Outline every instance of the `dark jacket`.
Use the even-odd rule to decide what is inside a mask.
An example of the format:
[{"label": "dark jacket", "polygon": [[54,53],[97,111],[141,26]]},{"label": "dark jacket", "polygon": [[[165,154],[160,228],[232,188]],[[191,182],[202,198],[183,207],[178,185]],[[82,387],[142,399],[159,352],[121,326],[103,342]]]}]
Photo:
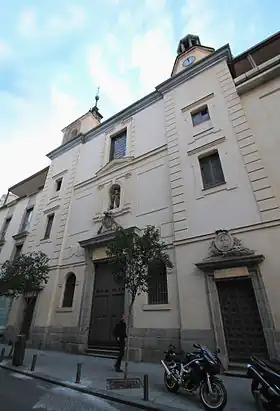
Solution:
[{"label": "dark jacket", "polygon": [[114,336],[116,339],[119,338],[122,340],[123,340],[127,337],[126,332],[126,323],[122,321],[118,322],[120,323],[117,323],[114,329]]}]

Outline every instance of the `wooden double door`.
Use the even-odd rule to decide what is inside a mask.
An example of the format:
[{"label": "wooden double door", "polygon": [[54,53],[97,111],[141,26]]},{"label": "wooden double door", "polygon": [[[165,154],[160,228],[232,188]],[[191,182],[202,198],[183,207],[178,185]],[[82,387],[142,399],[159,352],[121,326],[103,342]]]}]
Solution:
[{"label": "wooden double door", "polygon": [[237,279],[216,281],[219,298],[225,336],[229,360],[233,362],[244,362],[248,361],[251,355],[255,354],[267,359],[268,353],[261,320],[251,279],[249,278],[241,278]]},{"label": "wooden double door", "polygon": [[116,282],[112,270],[112,265],[109,263],[100,263],[95,265],[95,280],[92,304],[91,313],[91,317],[88,344],[89,347],[108,347],[116,345],[116,342],[113,333],[114,328],[117,322],[119,322],[124,311],[124,305],[125,291],[124,284]]},{"label": "wooden double door", "polygon": [[25,335],[27,341],[29,338],[30,328],[32,323],[34,312],[35,307],[37,299],[37,296],[25,296],[24,299],[24,304],[23,317],[20,332],[21,334]]}]

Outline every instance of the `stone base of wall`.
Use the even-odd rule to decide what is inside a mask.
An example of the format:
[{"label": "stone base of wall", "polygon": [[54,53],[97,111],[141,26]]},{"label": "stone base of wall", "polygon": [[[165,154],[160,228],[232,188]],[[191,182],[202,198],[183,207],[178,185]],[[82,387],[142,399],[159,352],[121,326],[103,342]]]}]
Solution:
[{"label": "stone base of wall", "polygon": [[36,327],[33,328],[28,341],[27,346],[40,349],[45,349],[61,351],[72,353],[83,353],[85,348],[85,340],[88,337],[81,333],[79,327]]},{"label": "stone base of wall", "polygon": [[181,333],[181,344],[182,350],[187,351],[192,351],[193,349],[193,344],[197,344],[204,345],[208,348],[213,351],[215,351],[217,347],[216,346],[214,333],[212,329],[200,330],[189,329],[187,330],[182,330]]},{"label": "stone base of wall", "polygon": [[193,351],[193,344],[196,343],[207,346],[210,350],[214,350],[217,348],[215,342],[213,330],[192,330],[166,329],[134,328],[131,332],[131,341],[130,358],[135,361],[154,362],[158,362],[163,358],[164,354],[170,344],[174,345],[178,351],[182,350],[185,351]]},{"label": "stone base of wall", "polygon": [[[179,350],[192,351],[194,342],[205,345],[212,350],[216,349],[212,330],[194,330],[164,329],[140,328],[133,328],[131,331],[130,352],[129,356],[130,360],[140,362],[158,362],[163,358],[164,354],[170,344],[174,345]],[[87,346],[87,333],[82,333],[78,327],[36,327],[31,330],[27,346],[38,349],[45,349],[61,351],[80,354],[85,353]],[[8,327],[5,333],[6,342],[14,339],[17,333],[12,327]]]},{"label": "stone base of wall", "polygon": [[135,361],[152,362],[159,362],[163,358],[164,354],[170,344],[174,345],[178,349],[180,349],[180,329],[163,329],[141,328],[133,328],[131,331],[131,343],[130,358]]},{"label": "stone base of wall", "polygon": [[[129,357],[131,361],[142,362],[158,362],[163,358],[164,354],[170,344],[174,345],[178,350],[188,351],[192,351],[194,342],[206,346],[213,351],[217,348],[215,341],[214,333],[211,329],[205,330],[194,330],[164,329],[142,328],[133,328],[131,331],[131,340]],[[82,333],[78,327],[36,327],[31,330],[27,346],[38,349],[45,349],[61,351],[72,353],[84,354],[87,347],[87,333]],[[4,333],[2,340],[5,344],[15,340],[18,330],[11,326],[8,326]],[[275,350],[278,354],[278,361],[280,358],[280,331],[274,331],[275,341]]]}]

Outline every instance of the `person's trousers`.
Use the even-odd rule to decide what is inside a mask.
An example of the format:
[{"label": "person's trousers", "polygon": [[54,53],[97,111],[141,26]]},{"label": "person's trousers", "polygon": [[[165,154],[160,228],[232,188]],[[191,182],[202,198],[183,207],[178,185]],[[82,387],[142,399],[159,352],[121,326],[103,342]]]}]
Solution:
[{"label": "person's trousers", "polygon": [[121,340],[118,342],[119,346],[119,355],[116,362],[115,366],[116,370],[120,370],[121,364],[121,362],[124,356],[125,348],[125,340]]}]

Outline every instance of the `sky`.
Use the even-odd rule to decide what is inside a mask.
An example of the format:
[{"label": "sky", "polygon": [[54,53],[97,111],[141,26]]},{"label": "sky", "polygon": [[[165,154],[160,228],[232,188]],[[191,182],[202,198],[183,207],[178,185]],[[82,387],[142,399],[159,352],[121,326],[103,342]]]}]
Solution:
[{"label": "sky", "polygon": [[233,1],[215,0],[0,0],[0,150],[1,154],[0,171],[0,195],[6,193],[8,188],[49,164],[46,154],[61,144],[62,135],[60,130],[89,110],[94,104],[94,98],[98,85],[100,89],[99,110],[106,119],[150,92],[159,84],[170,76],[179,40],[189,33],[200,35],[201,44],[217,48],[229,42],[233,55],[238,54],[279,30],[280,0],[237,0]]}]

